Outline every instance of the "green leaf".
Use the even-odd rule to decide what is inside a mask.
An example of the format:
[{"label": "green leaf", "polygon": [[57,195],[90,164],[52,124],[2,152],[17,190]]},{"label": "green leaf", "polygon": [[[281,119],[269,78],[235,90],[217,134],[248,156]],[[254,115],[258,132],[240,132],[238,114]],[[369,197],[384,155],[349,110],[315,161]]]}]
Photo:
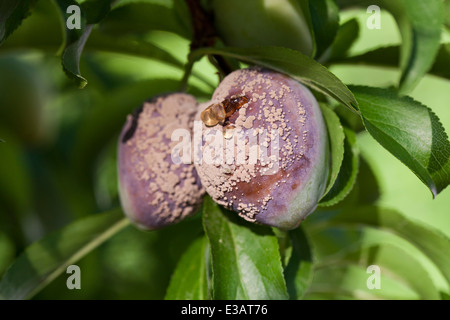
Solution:
[{"label": "green leaf", "polygon": [[397,21],[402,37],[402,46],[400,60],[400,65],[402,72],[400,83],[400,91],[404,93],[412,90],[432,66],[439,49],[440,43],[441,31],[444,20],[444,9],[442,0],[430,0],[425,2],[421,0],[399,0],[395,1],[387,0],[380,1],[394,16]]},{"label": "green leaf", "polygon": [[208,288],[207,265],[209,261],[209,256],[208,243],[205,236],[194,241],[181,258],[171,279],[165,299],[168,300],[205,300],[210,299],[209,289]]},{"label": "green leaf", "polygon": [[270,228],[251,224],[245,221],[234,213],[223,210],[209,197],[205,200],[203,217],[204,221],[204,227],[210,243],[212,259],[214,288],[213,293],[214,299],[224,300],[247,299],[265,300],[270,299],[287,299],[288,295],[284,279],[277,239]]},{"label": "green leaf", "polygon": [[[315,249],[325,255],[320,262],[316,264],[317,268],[327,268],[331,266],[341,265],[356,264],[366,268],[371,265],[376,265],[380,267],[381,273],[395,279],[399,279],[409,287],[418,293],[421,299],[439,299],[439,292],[430,276],[427,267],[420,258],[422,254],[420,250],[406,240],[401,238],[394,234],[380,229],[364,226],[344,225],[315,229],[310,235],[315,245]],[[377,290],[382,296],[386,288],[384,284],[381,284],[381,290]]]},{"label": "green leaf", "polygon": [[244,62],[269,68],[279,72],[287,74],[298,81],[320,92],[337,100],[354,112],[358,110],[357,103],[352,93],[338,78],[319,63],[297,51],[280,47],[233,48],[203,48],[192,52],[190,56],[190,60],[195,60],[201,56],[209,54],[226,56],[234,58]]},{"label": "green leaf", "polygon": [[75,81],[80,89],[84,88],[88,82],[81,74],[79,66],[82,51],[87,40],[92,30],[92,26],[87,26],[81,36],[75,41],[71,43],[66,46],[62,55],[62,64],[64,71],[67,75],[67,76]]},{"label": "green leaf", "polygon": [[111,9],[112,4],[116,0],[85,0],[81,5],[81,10],[85,13],[86,17],[86,24],[94,24],[98,23],[105,18]]},{"label": "green leaf", "polygon": [[352,225],[359,226],[364,225],[383,229],[399,236],[405,239],[416,247],[426,255],[436,266],[450,285],[450,255],[447,253],[450,252],[450,239],[439,231],[429,226],[426,226],[422,223],[416,222],[404,216],[393,210],[372,206],[363,206],[361,207],[353,207],[331,214],[331,216],[323,217],[326,221],[326,225],[340,225],[347,226]]},{"label": "green leaf", "polygon": [[417,0],[353,0],[339,0],[338,3],[341,8],[356,6],[360,6],[366,8],[370,5],[379,5],[382,9],[386,9],[391,12],[396,20],[402,36],[402,40],[400,62],[400,67],[402,71],[400,82],[400,91],[403,93],[410,91],[415,87],[423,76],[429,71],[432,66],[439,49],[440,43],[441,31],[444,20],[444,8],[443,1],[439,0],[431,0],[427,1]]},{"label": "green leaf", "polygon": [[22,222],[30,211],[33,203],[32,179],[25,155],[25,151],[21,142],[3,126],[0,130],[1,135],[5,140],[0,146],[0,157],[1,161],[0,172],[0,201],[1,205],[0,210],[0,235],[2,230],[11,238],[16,246],[20,249],[26,246]]},{"label": "green leaf", "polygon": [[80,9],[81,16],[80,19],[81,29],[67,29],[66,22],[72,14],[67,13],[67,7],[74,5],[79,7],[79,4],[73,0],[55,0],[59,9],[64,37],[64,42],[62,46],[62,66],[64,71],[69,78],[75,81],[75,82],[79,88],[83,88],[87,85],[87,81],[81,74],[79,67],[79,61],[85,44],[92,30],[92,25],[87,25],[85,13]]},{"label": "green leaf", "polygon": [[65,271],[68,266],[74,263],[128,225],[129,221],[125,218],[120,210],[116,210],[108,213],[95,215],[75,222],[45,237],[29,246],[15,261],[7,271],[1,280],[0,285],[0,295],[7,299],[27,299],[32,297],[60,274]]},{"label": "green leaf", "polygon": [[374,246],[366,248],[362,251],[356,252],[346,257],[346,259],[359,261],[363,266],[374,265],[380,266],[382,272],[391,274],[396,278],[402,279],[413,289],[420,295],[420,299],[428,299],[435,300],[439,299],[439,293],[432,280],[428,272],[411,253],[395,245],[390,244],[386,244],[381,246]]},{"label": "green leaf", "polygon": [[2,1],[0,4],[0,45],[17,29],[25,18],[29,15],[37,0],[10,0],[6,1]]},{"label": "green leaf", "polygon": [[359,165],[357,177],[354,188],[349,196],[354,193],[356,195],[355,199],[355,204],[357,203],[360,205],[368,205],[376,203],[381,197],[380,185],[375,174],[367,161],[367,155],[365,158],[362,153],[359,158]]},{"label": "green leaf", "polygon": [[450,44],[446,43],[447,44],[442,44],[437,55],[432,68],[428,71],[432,74],[449,79],[450,79],[450,68],[448,67],[450,64]]},{"label": "green leaf", "polygon": [[[140,57],[147,58],[162,62],[177,68],[181,70],[184,69],[184,63],[179,60],[169,52],[150,42],[145,40],[137,39],[130,37],[122,37],[119,42],[117,38],[109,35],[94,31],[89,38],[89,40],[86,45],[85,50],[94,51],[100,51],[120,53]],[[214,84],[200,73],[194,71],[192,75],[213,89],[215,88]]]},{"label": "green leaf", "polygon": [[114,8],[100,25],[100,31],[115,35],[133,34],[138,35],[143,35],[153,30],[169,31],[177,34],[185,38],[190,39],[192,35],[192,27],[189,18],[184,15],[188,15],[188,9],[180,10],[179,7],[184,5],[184,1],[176,0],[163,3],[135,2],[128,3]]},{"label": "green leaf", "polygon": [[288,263],[284,271],[287,288],[290,299],[297,300],[302,299],[311,284],[313,277],[313,262],[312,251],[310,247],[309,242],[301,227],[288,232],[292,242],[292,253]]},{"label": "green leaf", "polygon": [[[311,55],[311,56],[315,56],[316,54],[317,46],[315,38],[315,36],[313,28],[313,24],[311,15],[310,10],[310,0],[297,0],[296,2],[300,9],[302,18],[304,19],[307,24],[309,30],[309,34],[313,42],[313,49]],[[309,14],[305,14],[303,13],[308,13],[309,11]]]},{"label": "green leaf", "polygon": [[[14,221],[30,209],[32,202],[32,181],[30,173],[27,167],[21,142],[12,134],[2,129],[0,131],[2,135],[6,140],[0,147],[0,157],[1,161],[0,172],[2,179],[0,179],[0,199],[3,209],[5,209],[11,214],[6,216],[4,221],[0,215],[0,220],[2,224],[7,225],[11,228],[11,222]],[[9,220],[9,223],[5,223],[5,220]]]},{"label": "green leaf", "polygon": [[330,168],[329,177],[326,189],[322,198],[328,193],[333,186],[338,176],[344,156],[344,141],[345,137],[344,133],[343,128],[336,114],[328,107],[322,104],[320,104],[321,109],[326,123],[330,145],[330,151],[331,164]]},{"label": "green leaf", "polygon": [[344,157],[337,178],[328,193],[320,201],[319,205],[324,206],[330,206],[336,204],[344,199],[351,191],[355,183],[358,174],[359,162],[359,150],[357,146],[356,136],[354,131],[344,127],[345,136],[344,145]]},{"label": "green leaf", "polygon": [[332,45],[330,49],[330,57],[326,60],[332,60],[334,59],[346,57],[348,51],[357,39],[359,35],[359,25],[356,19],[354,18],[341,25],[338,30],[336,36]]},{"label": "green leaf", "polygon": [[91,0],[83,3],[83,7],[80,11],[81,15],[81,29],[70,29],[66,26],[66,22],[73,13],[67,13],[67,8],[72,5],[79,6],[77,2],[73,0],[55,0],[60,10],[60,14],[62,18],[62,24],[65,36],[62,54],[62,63],[63,69],[69,78],[73,79],[77,84],[79,88],[83,88],[87,85],[87,81],[81,74],[79,65],[82,52],[95,24],[105,17],[110,10],[111,0]]},{"label": "green leaf", "polygon": [[444,10],[445,14],[444,15],[445,20],[445,24],[449,29],[450,27],[450,0],[445,0],[444,3]]},{"label": "green leaf", "polygon": [[269,1],[255,0],[229,0],[225,1],[221,0],[211,0],[211,14],[213,14],[213,21],[217,33],[223,41],[225,45],[235,47],[275,46],[288,48],[299,51],[308,56],[313,56],[314,47],[312,23],[309,8],[309,0],[273,0]]},{"label": "green leaf", "polygon": [[[42,50],[53,55],[60,45],[59,34],[53,24],[58,23],[58,17],[56,14],[52,15],[53,6],[51,2],[41,2],[40,5],[45,5],[44,8],[40,7],[26,22],[23,28],[19,29],[9,41],[5,43],[2,49],[14,50],[26,48],[30,48]],[[118,40],[117,35],[111,35],[100,32],[96,27],[91,33],[83,51],[96,52],[100,51],[120,53],[132,56],[141,57],[163,62],[182,70],[184,67],[184,62],[179,60],[169,52],[161,48],[153,43],[143,39],[138,39],[134,37],[123,37]],[[199,72],[193,72],[193,76],[212,88],[216,87]]]},{"label": "green leaf", "polygon": [[426,184],[435,196],[441,192],[450,182],[450,144],[447,135],[438,118],[430,109],[409,97],[400,97],[396,92],[386,89],[353,86],[352,90],[357,98],[364,123],[367,130],[378,142],[413,171],[422,182]]},{"label": "green leaf", "polygon": [[[12,239],[11,239],[4,233],[0,230],[0,278],[14,259],[16,251],[16,245]],[[0,299],[1,301],[1,296]]]},{"label": "green leaf", "polygon": [[366,268],[356,265],[348,265],[346,266],[335,266],[316,270],[314,280],[310,290],[308,293],[308,299],[311,294],[316,300],[318,295],[333,299],[337,296],[363,300],[373,299],[406,300],[415,300],[421,298],[418,294],[406,285],[397,279],[390,277],[381,272],[380,281],[382,284],[382,290],[369,290],[366,285],[367,280],[370,275],[366,272]]},{"label": "green leaf", "polygon": [[316,57],[320,57],[325,51],[333,42],[338,30],[339,26],[339,10],[337,6],[333,0],[309,0],[309,7],[314,33],[316,45]]},{"label": "green leaf", "polygon": [[[384,66],[397,67],[400,53],[400,48],[397,46],[389,46],[380,48],[355,56],[344,58],[337,56],[332,58],[329,62],[334,63],[357,64],[375,65]],[[450,79],[450,68],[447,67],[450,63],[450,44],[442,44],[437,55],[433,65],[429,72],[434,75],[448,79]]]}]

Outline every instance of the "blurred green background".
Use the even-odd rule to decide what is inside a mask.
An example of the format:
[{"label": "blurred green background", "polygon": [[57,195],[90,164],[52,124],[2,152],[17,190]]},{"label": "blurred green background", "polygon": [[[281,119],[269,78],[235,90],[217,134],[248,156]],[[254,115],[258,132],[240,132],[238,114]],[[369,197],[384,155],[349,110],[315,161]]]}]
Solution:
[{"label": "blurred green background", "polygon": [[[81,71],[90,83],[80,91],[63,73],[57,52],[62,39],[57,12],[48,1],[39,1],[34,12],[0,49],[0,139],[4,140],[0,144],[0,277],[14,259],[27,245],[76,219],[118,207],[116,163],[116,144],[119,131],[127,113],[132,111],[143,100],[168,89],[176,90],[183,75],[183,69],[152,59],[123,54],[89,50],[89,41],[81,61]],[[130,226],[77,263],[82,269],[82,290],[67,290],[65,283],[67,275],[63,274],[34,298],[39,299],[159,299],[163,298],[173,270],[180,256],[192,240],[202,233],[201,219],[197,217],[157,232],[141,232]],[[445,190],[434,200],[428,190],[413,173],[393,157],[366,133],[360,133],[357,138],[362,154],[378,180],[380,191],[379,204],[399,211],[423,224],[435,227],[450,237],[450,190]],[[399,44],[401,40],[396,24],[390,14],[383,12],[381,30],[365,28],[366,11],[354,10],[342,13],[340,24],[356,16],[360,23],[360,37],[350,52],[357,54],[384,45]],[[450,82],[433,76],[426,76],[411,94],[414,98],[428,106],[435,112],[448,132],[450,127]],[[396,69],[350,65],[337,65],[330,68],[345,84],[360,84],[385,87],[396,84],[401,74]],[[201,99],[207,99],[219,81],[215,69],[205,59],[195,65],[195,71],[200,77],[191,77],[189,90]],[[154,30],[143,37],[171,53],[181,62],[185,62],[189,49],[189,41],[172,33]],[[441,275],[429,266],[435,286],[445,289]],[[449,41],[448,31],[443,37],[443,41]],[[426,266],[426,259],[417,255]]]}]

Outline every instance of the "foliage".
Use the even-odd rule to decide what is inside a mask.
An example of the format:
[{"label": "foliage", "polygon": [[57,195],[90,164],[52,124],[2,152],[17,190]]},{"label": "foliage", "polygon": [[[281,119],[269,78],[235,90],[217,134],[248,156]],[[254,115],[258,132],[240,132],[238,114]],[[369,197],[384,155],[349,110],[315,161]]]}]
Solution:
[{"label": "foliage", "polygon": [[[0,4],[0,71],[0,126],[0,299],[52,298],[253,299],[443,299],[450,295],[450,231],[432,222],[436,214],[450,226],[449,212],[435,212],[418,221],[410,212],[402,212],[383,206],[382,175],[370,165],[379,155],[361,144],[369,135],[416,176],[447,209],[450,204],[447,187],[450,182],[450,143],[447,135],[449,112],[440,113],[404,93],[417,94],[424,80],[436,76],[448,90],[450,51],[448,40],[450,12],[445,12],[443,1],[397,0],[299,0],[294,19],[305,19],[301,32],[307,39],[291,39],[295,44],[313,42],[312,54],[277,45],[276,33],[266,36],[265,42],[247,47],[245,39],[233,42],[240,47],[228,46],[224,21],[217,32],[215,8],[224,8],[222,1],[92,0],[11,1]],[[185,89],[201,100],[208,100],[221,78],[228,72],[246,65],[258,65],[284,73],[309,87],[320,102],[329,135],[331,160],[327,188],[315,212],[298,229],[287,232],[248,223],[222,208],[206,196],[201,212],[195,217],[163,230],[146,233],[129,226],[121,211],[117,193],[116,140],[126,116],[144,100],[157,94]],[[366,26],[360,23],[361,16],[367,19],[366,7],[377,4],[396,21],[401,40],[360,52],[352,51],[361,41],[359,36]],[[394,82],[368,86],[363,64],[396,71]],[[74,293],[65,287],[65,267],[78,263],[83,271],[83,290]],[[374,264],[382,268],[382,290],[371,290],[366,287],[367,266]],[[70,15],[66,10],[69,5],[81,6],[81,29],[68,29],[65,22]],[[334,71],[353,67],[361,74],[346,83]],[[102,287],[104,282],[112,284],[109,292]],[[402,192],[408,194],[409,186],[404,184]],[[248,0],[246,6],[261,3]]]}]

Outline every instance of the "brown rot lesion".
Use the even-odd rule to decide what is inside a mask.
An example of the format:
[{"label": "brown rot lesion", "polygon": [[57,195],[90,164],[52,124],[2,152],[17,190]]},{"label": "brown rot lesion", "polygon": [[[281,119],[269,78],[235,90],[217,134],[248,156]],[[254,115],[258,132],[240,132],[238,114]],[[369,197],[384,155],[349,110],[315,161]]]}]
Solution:
[{"label": "brown rot lesion", "polygon": [[201,114],[201,120],[206,126],[211,127],[220,124],[224,126],[229,126],[229,117],[233,115],[237,111],[244,105],[249,102],[249,98],[246,96],[233,96],[222,101],[223,102],[213,104],[207,107]]}]

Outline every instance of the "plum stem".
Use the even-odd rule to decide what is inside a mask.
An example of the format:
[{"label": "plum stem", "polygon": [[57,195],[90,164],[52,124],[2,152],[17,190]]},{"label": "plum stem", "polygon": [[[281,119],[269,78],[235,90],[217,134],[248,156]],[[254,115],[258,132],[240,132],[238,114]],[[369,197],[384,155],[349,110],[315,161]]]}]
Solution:
[{"label": "plum stem", "polygon": [[[212,22],[212,16],[204,10],[199,0],[185,0],[190,12],[192,18],[193,32],[193,38],[190,45],[190,52],[203,47],[214,47],[216,41],[218,37],[216,30]],[[210,62],[216,67],[219,73],[219,80],[234,70],[224,57],[217,55],[213,55],[210,58]],[[186,90],[187,86],[187,82],[195,62],[195,60],[189,59],[185,67],[185,73],[181,81],[181,86],[182,90]]]}]

